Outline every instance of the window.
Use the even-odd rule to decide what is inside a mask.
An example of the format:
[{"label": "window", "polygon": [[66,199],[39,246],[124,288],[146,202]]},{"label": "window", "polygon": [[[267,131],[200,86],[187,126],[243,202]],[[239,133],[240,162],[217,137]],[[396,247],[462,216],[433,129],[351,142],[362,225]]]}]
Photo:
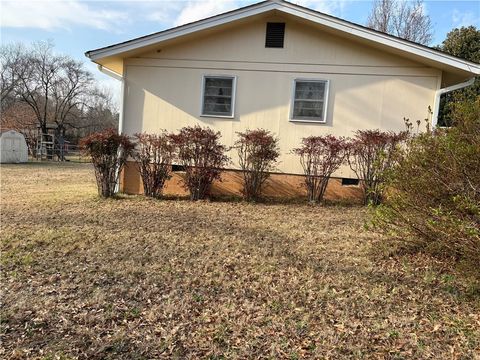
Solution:
[{"label": "window", "polygon": [[292,112],[291,117],[292,121],[301,121],[326,123],[326,110],[328,98],[328,90],[329,80],[302,80],[298,79],[294,81],[294,88]]},{"label": "window", "polygon": [[267,23],[266,33],[265,48],[284,48],[285,23],[271,23]]},{"label": "window", "polygon": [[202,108],[202,116],[223,117],[227,117],[234,118],[234,107],[235,87],[236,77],[214,76],[204,76],[203,85]]}]

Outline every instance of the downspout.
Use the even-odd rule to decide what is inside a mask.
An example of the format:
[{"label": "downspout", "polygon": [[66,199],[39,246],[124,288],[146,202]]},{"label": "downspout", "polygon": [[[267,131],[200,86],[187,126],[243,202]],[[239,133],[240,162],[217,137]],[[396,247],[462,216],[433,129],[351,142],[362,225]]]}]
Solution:
[{"label": "downspout", "polygon": [[[111,77],[119,81],[121,81],[121,89],[119,119],[119,133],[120,135],[123,131],[123,124],[124,102],[124,92],[125,84],[124,77],[121,75],[111,70],[106,68],[99,64],[97,64],[98,70],[106,75]],[[120,183],[118,173],[118,168],[117,170],[117,176],[118,180],[115,187],[115,191],[117,194],[120,190]]]},{"label": "downspout", "polygon": [[437,90],[435,94],[434,107],[432,119],[432,128],[436,128],[438,121],[439,110],[440,104],[440,98],[442,94],[450,93],[450,92],[467,87],[473,85],[475,81],[475,76],[467,81]]}]

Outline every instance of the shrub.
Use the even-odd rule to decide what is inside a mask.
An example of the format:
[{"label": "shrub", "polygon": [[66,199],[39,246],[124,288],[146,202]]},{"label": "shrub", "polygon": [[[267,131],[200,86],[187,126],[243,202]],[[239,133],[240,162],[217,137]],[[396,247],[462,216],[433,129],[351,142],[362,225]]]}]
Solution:
[{"label": "shrub", "polygon": [[131,155],[134,145],[128,136],[122,134],[118,134],[117,130],[111,128],[103,131],[94,133],[86,137],[81,140],[81,145],[85,153],[90,156],[94,167],[99,196],[110,197],[114,195],[116,186],[118,182],[119,175],[129,155]]},{"label": "shrub", "polygon": [[185,167],[184,187],[189,191],[191,200],[203,199],[209,195],[212,182],[220,179],[221,169],[229,162],[229,158],[225,155],[226,147],[220,144],[219,140],[221,136],[220,132],[215,132],[208,128],[203,128],[199,126],[182,128],[179,133],[171,136],[177,150],[178,162]]},{"label": "shrub", "polygon": [[237,133],[238,139],[234,145],[238,154],[240,167],[243,173],[243,188],[242,192],[246,200],[257,200],[260,195],[262,186],[269,176],[269,171],[272,171],[277,159],[279,155],[278,140],[266,130],[262,129],[257,129]]},{"label": "shrub", "polygon": [[400,160],[387,179],[387,185],[394,189],[383,205],[376,209],[375,223],[382,229],[386,229],[394,238],[405,244],[411,244],[416,249],[443,256],[452,255],[458,259],[467,259],[478,265],[480,261],[480,96],[475,103],[456,105],[453,115],[456,126],[449,129],[438,129],[412,137],[408,142],[408,146],[401,154]]},{"label": "shrub", "polygon": [[146,133],[135,134],[136,146],[133,156],[136,161],[142,180],[145,195],[150,197],[157,198],[161,196],[165,182],[171,178],[171,167],[175,152],[175,148],[172,142],[170,135],[164,131],[159,134],[144,134]]},{"label": "shrub", "polygon": [[293,152],[298,155],[305,175],[305,185],[307,189],[308,200],[313,203],[322,201],[331,175],[340,167],[345,160],[347,153],[348,144],[344,138],[338,138],[332,135],[324,136],[312,136],[302,139],[301,147],[294,149]]},{"label": "shrub", "polygon": [[386,188],[384,182],[386,173],[394,164],[396,160],[396,154],[399,149],[401,144],[407,139],[408,135],[407,131],[397,133],[391,132],[385,132],[378,130],[357,130],[355,134],[354,138],[350,140],[347,159],[351,169],[361,181],[364,193],[364,204],[370,204],[377,205],[382,202]]}]

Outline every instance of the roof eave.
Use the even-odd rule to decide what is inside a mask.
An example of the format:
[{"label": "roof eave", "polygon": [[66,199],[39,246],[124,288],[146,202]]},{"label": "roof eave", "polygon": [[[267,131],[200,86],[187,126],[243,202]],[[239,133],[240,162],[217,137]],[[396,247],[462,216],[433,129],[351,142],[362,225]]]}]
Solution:
[{"label": "roof eave", "polygon": [[480,65],[430,48],[425,46],[390,35],[366,28],[337,18],[322,14],[316,11],[303,7],[285,2],[279,10],[294,16],[297,16],[321,25],[324,25],[342,32],[351,34],[360,38],[374,42],[409,53],[468,72],[478,75],[480,74]]},{"label": "roof eave", "polygon": [[181,36],[190,34],[194,32],[211,28],[228,23],[232,21],[238,20],[269,11],[274,10],[278,8],[278,3],[274,2],[265,1],[256,4],[204,19],[156,33],[114,45],[86,52],[85,55],[93,61],[110,56],[114,56],[125,52],[152,45]]},{"label": "roof eave", "polygon": [[153,45],[178,37],[211,28],[272,10],[276,10],[311,21],[315,23],[377,43],[408,53],[463,71],[476,75],[480,75],[480,65],[435,50],[428,47],[373,30],[303,7],[283,1],[266,1],[188,24],[107,47],[85,52],[86,56],[95,62],[102,58],[121,55],[126,52]]}]

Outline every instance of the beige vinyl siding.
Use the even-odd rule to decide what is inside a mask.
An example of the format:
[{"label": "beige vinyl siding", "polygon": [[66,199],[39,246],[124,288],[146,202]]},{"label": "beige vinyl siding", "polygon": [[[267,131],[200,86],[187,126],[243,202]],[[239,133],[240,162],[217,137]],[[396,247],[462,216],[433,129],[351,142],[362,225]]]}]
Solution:
[{"label": "beige vinyl siding", "polygon": [[[440,83],[441,71],[361,45],[286,18],[269,17],[219,33],[212,33],[192,42],[186,42],[160,49],[125,61],[125,91],[123,131],[128,134],[144,131],[153,132],[163,129],[175,131],[184,126],[198,124],[211,127],[223,133],[222,141],[228,146],[233,144],[236,132],[260,127],[270,130],[279,137],[282,154],[278,171],[288,173],[300,173],[301,169],[297,158],[289,153],[305,136],[327,134],[350,137],[356,129],[404,130],[403,116],[415,120],[425,118],[428,106],[433,106],[434,94]],[[325,124],[290,122],[294,80],[299,78],[329,80],[329,92]],[[202,117],[201,113],[202,101],[202,83],[204,75],[236,76],[235,115],[233,119]],[[285,48],[265,48],[265,21],[282,21],[286,21]],[[343,169],[335,175],[350,176],[348,169]]]},{"label": "beige vinyl siding", "polygon": [[[257,63],[264,62],[314,64],[349,65],[373,67],[377,66],[398,66],[425,67],[425,65],[351,41],[335,35],[330,28],[328,32],[312,24],[307,25],[292,17],[284,16],[273,17],[268,16],[237,25],[231,24],[228,28],[210,32],[204,35],[198,34],[193,41],[183,41],[137,56],[142,58],[175,59],[192,59],[205,61],[212,60],[240,61]],[[265,34],[267,22],[286,22],[284,48],[265,48]]]}]

